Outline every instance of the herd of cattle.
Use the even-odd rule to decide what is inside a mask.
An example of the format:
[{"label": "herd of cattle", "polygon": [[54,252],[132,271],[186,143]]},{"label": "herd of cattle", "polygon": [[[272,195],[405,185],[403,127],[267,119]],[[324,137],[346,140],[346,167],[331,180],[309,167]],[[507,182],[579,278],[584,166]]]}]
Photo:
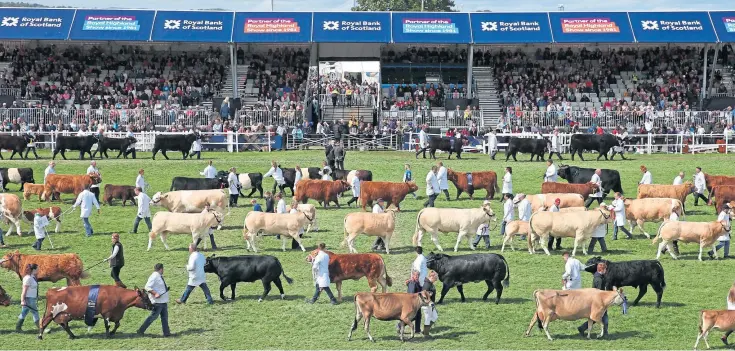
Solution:
[{"label": "herd of cattle", "polygon": [[[375,294],[379,286],[384,294],[393,283],[382,256],[375,253],[356,253],[355,240],[360,234],[381,237],[389,255],[400,204],[408,194],[419,190],[415,183],[375,182],[369,170],[336,171],[334,181],[319,180],[319,168],[307,168],[302,180],[294,187],[294,169],[284,169],[285,184],[299,203],[296,213],[280,214],[250,211],[244,219],[243,235],[247,248],[257,252],[255,238],[266,235],[280,235],[284,252],[287,239],[294,239],[305,252],[300,235],[304,230],[317,230],[317,207],[306,202],[310,199],[318,201],[326,210],[331,202],[338,206],[341,195],[348,190],[353,176],[361,179],[360,199],[363,211],[349,214],[344,218],[344,242],[350,254],[330,253],[329,274],[342,300],[342,281],[366,278],[371,292]],[[534,253],[538,244],[550,255],[545,244],[550,236],[574,238],[574,252],[580,244],[584,255],[591,236],[596,227],[614,220],[614,213],[603,207],[586,210],[584,201],[598,189],[589,181],[595,169],[561,165],[557,174],[569,183],[542,183],[542,193],[528,196],[533,214],[529,222],[515,221],[508,223],[503,245],[513,242],[514,236],[526,235],[529,253]],[[592,274],[598,262],[607,262],[608,272],[604,279],[605,290],[585,289],[576,291],[536,290],[533,295],[537,307],[527,335],[535,323],[545,331],[549,339],[548,323],[556,319],[585,319],[598,324],[608,307],[627,303],[621,287],[634,286],[639,292],[633,306],[646,294],[648,284],[656,293],[656,307],[660,307],[665,286],[664,269],[657,260],[610,262],[597,257],[588,260],[585,269]],[[174,177],[169,192],[154,194],[150,203],[168,210],[155,213],[148,248],[159,234],[164,245],[168,249],[165,239],[168,234],[191,234],[193,243],[200,243],[211,227],[221,227],[229,210],[227,195],[227,174],[221,171],[215,179]],[[701,248],[711,248],[717,238],[728,229],[716,222],[668,222],[671,212],[684,215],[686,197],[695,190],[688,181],[681,185],[639,185],[637,199],[626,199],[626,218],[650,239],[650,235],[643,229],[646,222],[664,222],[655,239],[668,243],[675,241],[698,243]],[[487,285],[484,301],[495,290],[497,304],[510,282],[510,266],[502,255],[489,253],[452,256],[432,253],[427,258],[427,268],[434,270],[443,284],[438,303],[442,303],[449,290],[456,287],[464,302],[463,284],[484,281]],[[230,257],[210,257],[206,259],[205,272],[217,274],[220,282],[220,298],[225,299],[224,290],[229,286],[234,300],[236,283],[261,280],[265,288],[259,300],[267,298],[273,282],[283,298],[285,293],[279,276],[292,283],[276,257],[265,255]],[[479,207],[466,209],[444,208],[427,208],[418,212],[412,241],[414,246],[421,246],[424,233],[429,233],[437,249],[443,252],[437,233],[457,233],[455,253],[462,240],[474,234],[480,225],[498,219],[487,201]],[[434,297],[423,294],[390,293],[378,296],[361,293],[355,298],[356,316],[350,335],[359,319],[364,318],[369,338],[369,319],[411,321],[422,306],[433,304]],[[42,201],[61,199],[61,194],[77,195],[90,184],[99,184],[102,180],[94,174],[70,175],[49,174],[44,184],[35,184],[32,168],[0,168],[4,188],[9,183],[18,183],[25,199],[37,194]],[[68,286],[78,286],[87,275],[77,254],[41,255],[25,255],[16,251],[3,256],[0,266],[21,275],[22,266],[31,261],[40,265],[38,280],[55,282],[66,278]],[[4,218],[21,234],[20,223],[31,221],[37,211],[57,221],[57,232],[61,222],[61,209],[55,206],[23,211],[21,199],[16,194],[0,194],[0,209]],[[727,202],[735,206],[735,177],[706,175],[707,187],[719,210]],[[475,189],[486,189],[488,199],[494,198],[499,177],[492,171],[472,172]],[[113,199],[135,202],[132,186],[105,184],[103,199],[110,206]],[[622,192],[620,174],[617,170],[604,169],[601,176],[604,192]],[[243,189],[263,193],[263,175],[259,173],[237,174]],[[457,187],[457,198],[468,189],[466,174],[449,169],[447,178]],[[43,327],[52,321],[68,323],[49,299]],[[387,206],[396,206],[383,213],[364,212],[378,198],[386,199]],[[150,307],[146,295],[136,291],[125,306]],[[558,197],[561,201],[559,213],[546,211]],[[69,295],[53,289],[54,301]],[[309,262],[317,255],[316,249],[306,257]],[[705,325],[723,325],[704,321]],[[206,205],[211,212],[202,213]]]}]

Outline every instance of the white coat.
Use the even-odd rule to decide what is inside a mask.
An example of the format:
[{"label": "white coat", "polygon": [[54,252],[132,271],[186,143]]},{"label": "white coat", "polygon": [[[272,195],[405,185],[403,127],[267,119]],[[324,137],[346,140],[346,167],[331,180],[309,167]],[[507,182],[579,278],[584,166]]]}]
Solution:
[{"label": "white coat", "polygon": [[34,229],[34,232],[36,239],[41,239],[46,237],[46,234],[45,227],[49,225],[49,223],[47,217],[39,214],[34,215],[34,221],[33,225]]},{"label": "white coat", "polygon": [[136,199],[138,206],[137,217],[142,218],[151,218],[150,206],[151,198],[146,194],[141,192],[137,197],[136,195]]},{"label": "white coat", "polygon": [[558,152],[560,151],[559,146],[559,136],[557,135],[551,135],[550,139],[551,145],[551,147],[550,151],[553,152]]},{"label": "white coat", "polygon": [[100,206],[95,197],[90,191],[85,189],[85,190],[81,192],[78,196],[76,201],[73,206],[74,209],[81,204],[80,218],[88,218],[91,214],[93,204],[99,211]]},{"label": "white coat", "polygon": [[196,139],[192,144],[192,148],[190,149],[194,152],[200,152],[202,148],[202,144],[200,139]]},{"label": "white coat", "polygon": [[418,254],[416,259],[413,261],[412,268],[412,272],[418,272],[419,275],[418,280],[420,286],[423,287],[425,280],[428,275],[427,261],[425,256],[422,254]]},{"label": "white coat", "polygon": [[229,192],[230,195],[235,195],[239,194],[239,192],[238,188],[240,185],[240,183],[237,176],[234,172],[230,172],[228,176]]},{"label": "white coat", "polygon": [[590,197],[593,197],[598,198],[603,196],[602,185],[601,179],[600,176],[595,173],[594,173],[590,181],[591,182],[597,185],[598,188],[596,192],[592,194],[590,194]]},{"label": "white coat", "polygon": [[428,143],[426,131],[422,130],[419,132],[419,144],[420,148],[424,148],[428,147]]},{"label": "white coat", "polygon": [[360,194],[360,179],[356,176],[352,178],[351,184],[353,196],[354,198],[358,198]]},{"label": "white coat", "polygon": [[[300,171],[296,170],[295,172],[294,181],[294,188],[295,188],[297,183],[302,179],[302,173]],[[274,178],[275,180],[275,177]]]},{"label": "white coat", "polygon": [[158,272],[154,271],[149,278],[145,286],[145,291],[154,291],[159,294],[159,298],[155,298],[151,293],[148,294],[150,299],[152,303],[168,303],[169,299],[169,295],[166,291],[166,287],[161,275]]},{"label": "white coat", "polygon": [[330,181],[332,180],[331,173],[332,175],[332,169],[328,166],[326,167],[324,167],[319,173],[322,177],[321,176],[321,180],[325,180]]},{"label": "white coat", "polygon": [[556,167],[552,162],[552,164],[548,166],[546,172],[544,176],[544,182],[556,182],[557,180],[557,172]]},{"label": "white coat", "polygon": [[505,194],[507,193],[512,194],[513,192],[512,179],[512,174],[507,172],[506,172],[504,176],[503,177],[503,182],[502,191],[501,193]]},{"label": "white coat", "polygon": [[488,147],[490,152],[495,151],[498,149],[497,143],[498,145],[498,143],[496,135],[493,133],[488,133],[485,135],[488,139]]},{"label": "white coat", "polygon": [[615,212],[615,225],[619,227],[626,225],[626,220],[624,200],[620,199],[617,199],[612,202],[611,210]]},{"label": "white coat", "polygon": [[274,180],[278,185],[282,185],[285,184],[283,173],[282,169],[279,167],[271,167],[269,171],[263,176],[265,178],[269,176],[272,176]]},{"label": "white coat", "polygon": [[728,297],[726,300],[727,304],[727,310],[735,310],[735,303],[730,301]]},{"label": "white coat", "polygon": [[[128,131],[126,134],[126,138],[132,137],[135,138],[135,137],[132,131]],[[135,149],[136,147],[136,143],[132,143],[128,146],[128,150]]]},{"label": "white coat", "polygon": [[214,179],[216,176],[217,171],[216,171],[215,167],[208,165],[204,170],[204,171],[199,173],[207,179]]},{"label": "white coat", "polygon": [[504,213],[503,222],[508,223],[514,220],[514,206],[513,201],[509,199],[504,202]]},{"label": "white coat", "polygon": [[531,209],[531,205],[527,198],[524,198],[523,200],[518,203],[519,220],[526,221],[527,223],[530,219],[532,213]]},{"label": "white coat", "polygon": [[55,169],[50,166],[49,166],[45,169],[44,176],[44,184],[45,184],[47,176],[50,174],[56,174]]},{"label": "white coat", "polygon": [[[719,213],[717,220],[719,222],[725,222],[726,226],[730,226],[730,217],[728,213],[724,211],[723,211]],[[716,239],[719,241],[729,241],[730,239],[730,234],[731,233],[727,232]]]},{"label": "white coat", "polygon": [[582,267],[581,262],[575,258],[569,257],[565,265],[565,272],[562,276],[562,279],[566,280],[566,283],[563,290],[571,290],[578,289],[582,288],[580,271],[581,273]]},{"label": "white coat", "polygon": [[436,175],[439,182],[439,186],[440,190],[448,190],[449,188],[447,178],[447,169],[443,166],[438,169],[437,174],[438,175]]},{"label": "white coat", "polygon": [[320,250],[314,259],[312,263],[312,271],[315,282],[320,288],[329,287],[330,283],[329,272],[329,255],[323,251]]},{"label": "white coat", "polygon": [[204,256],[199,252],[195,251],[190,254],[188,262],[186,268],[188,272],[188,281],[187,285],[194,286],[198,286],[206,282],[206,278],[204,270],[204,266],[206,261]]},{"label": "white coat", "polygon": [[683,184],[683,180],[681,176],[678,176],[674,179],[673,184],[674,185],[679,185]]},{"label": "white coat", "polygon": [[285,200],[281,199],[280,199],[277,204],[276,207],[276,213],[285,214],[286,212],[286,205]]},{"label": "white coat", "polygon": [[[100,174],[99,169],[91,165],[87,168],[86,173],[87,174],[93,173]],[[92,184],[91,187],[94,188],[99,188],[99,184]]]},{"label": "white coat", "polygon": [[383,213],[384,213],[384,209],[378,204],[375,204],[372,209],[372,213],[378,214]]},{"label": "white coat", "polygon": [[704,194],[706,187],[706,182],[705,177],[703,172],[700,172],[695,174],[694,179],[694,185],[696,189],[696,192],[700,194]]},{"label": "white coat", "polygon": [[606,236],[607,232],[607,228],[605,224],[601,224],[592,232],[591,237],[594,238],[603,238]]},{"label": "white coat", "polygon": [[639,184],[653,184],[652,181],[652,176],[650,172],[651,171],[646,171],[643,175],[641,181],[640,180]]},{"label": "white coat", "polygon": [[143,176],[139,174],[136,179],[135,184],[135,186],[141,188],[141,190],[145,191],[146,189],[146,183]]},{"label": "white coat", "polygon": [[438,181],[436,176],[434,172],[430,171],[429,171],[426,177],[426,195],[429,195],[428,196],[440,193],[440,190]]}]

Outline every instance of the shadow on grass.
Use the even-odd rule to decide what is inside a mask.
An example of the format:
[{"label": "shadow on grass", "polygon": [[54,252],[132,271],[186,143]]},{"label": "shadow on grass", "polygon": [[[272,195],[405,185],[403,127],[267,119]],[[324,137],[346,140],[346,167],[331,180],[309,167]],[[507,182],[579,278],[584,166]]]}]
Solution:
[{"label": "shadow on grass", "polygon": [[[581,340],[588,340],[592,342],[596,340],[603,341],[607,341],[620,340],[632,338],[649,338],[653,335],[651,333],[636,331],[612,332],[606,336],[602,338],[598,339],[597,336],[599,332],[599,328],[596,324],[593,328],[593,333],[591,339],[587,339],[586,335],[583,337],[577,333],[571,334],[566,334],[556,335],[553,333],[551,333],[552,338],[557,339],[568,340],[572,340],[576,339]],[[544,332],[535,327],[537,332],[544,334]],[[536,334],[534,333],[532,336]]]},{"label": "shadow on grass", "polygon": [[[283,300],[280,297],[278,290],[274,286],[268,296],[264,299],[262,303],[269,303],[271,302],[276,303],[281,301],[291,301],[302,302],[306,300],[306,296],[302,295],[289,295],[287,290],[284,286],[284,291],[286,292],[285,296]],[[236,297],[235,301],[256,301],[262,296],[259,294],[248,294],[240,295],[236,293]],[[220,303],[230,303],[234,302],[228,298],[232,295],[228,294],[229,289],[225,289],[225,296],[229,299],[226,301],[219,300]],[[202,301],[203,304],[207,302]]]},{"label": "shadow on grass", "polygon": [[[677,302],[670,302],[662,301],[661,306],[662,307],[683,307],[687,306],[686,304]],[[641,301],[638,305],[631,305],[632,308],[641,307],[651,307],[655,308],[656,303],[653,301],[645,302]]]}]

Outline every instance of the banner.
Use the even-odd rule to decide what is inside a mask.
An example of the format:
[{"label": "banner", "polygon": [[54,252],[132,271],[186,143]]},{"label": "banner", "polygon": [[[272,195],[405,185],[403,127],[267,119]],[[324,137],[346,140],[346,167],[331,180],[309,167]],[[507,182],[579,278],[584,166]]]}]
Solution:
[{"label": "banner", "polygon": [[73,20],[75,10],[71,9],[44,9],[22,8],[0,8],[0,39],[27,39],[50,40],[66,40]]},{"label": "banner", "polygon": [[713,43],[717,41],[708,13],[704,12],[672,12],[654,13],[632,12],[629,14],[634,33],[637,41],[643,43]]},{"label": "banner", "polygon": [[711,18],[713,24],[719,41],[725,43],[731,43],[735,42],[735,11],[730,11],[726,12],[710,12],[709,14]]},{"label": "banner", "polygon": [[316,12],[313,17],[314,28],[313,29],[313,42],[329,42],[362,43],[368,42],[379,43],[389,43],[391,38],[390,17],[390,13],[370,12],[348,12],[344,13],[328,12]]},{"label": "banner", "polygon": [[151,39],[155,41],[188,42],[231,42],[234,12],[202,12],[180,11],[158,11],[154,23]]},{"label": "banner", "polygon": [[632,43],[634,40],[627,14],[620,12],[554,12],[549,15],[554,42],[565,43]]},{"label": "banner", "polygon": [[260,43],[264,42],[275,43],[305,43],[311,41],[312,23],[312,13],[265,12],[246,13],[238,12],[235,16],[233,35],[233,42],[251,42]]},{"label": "banner", "polygon": [[135,10],[77,10],[74,22],[69,37],[73,40],[93,40],[116,41],[148,41],[150,37],[155,11]]},{"label": "banner", "polygon": [[548,16],[548,13],[471,13],[470,18],[473,40],[477,44],[483,44],[506,43],[510,44],[519,43],[551,43],[552,39]]},{"label": "banner", "polygon": [[392,31],[393,41],[397,43],[471,43],[471,37],[468,13],[427,13],[414,12],[410,13],[392,13]]}]

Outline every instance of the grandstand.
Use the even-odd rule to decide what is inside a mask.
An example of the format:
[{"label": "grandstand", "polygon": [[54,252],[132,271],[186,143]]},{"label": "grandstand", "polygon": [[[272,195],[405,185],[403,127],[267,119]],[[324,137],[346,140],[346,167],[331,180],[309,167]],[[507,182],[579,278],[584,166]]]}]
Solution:
[{"label": "grandstand", "polygon": [[[305,134],[347,126],[348,134],[376,136],[413,130],[425,122],[440,131],[455,127],[463,130],[546,131],[554,127],[583,130],[598,126],[609,130],[620,127],[631,132],[674,132],[703,128],[706,132],[732,128],[735,85],[732,72],[735,61],[732,46],[735,34],[726,12],[608,13],[306,13],[185,12],[178,11],[2,8],[3,24],[0,28],[0,115],[5,132],[36,125],[47,131],[97,126],[119,131],[131,123],[136,129],[177,131],[189,129],[247,131],[301,128]],[[376,62],[378,72],[363,72],[365,77],[332,74],[338,62]]]}]

